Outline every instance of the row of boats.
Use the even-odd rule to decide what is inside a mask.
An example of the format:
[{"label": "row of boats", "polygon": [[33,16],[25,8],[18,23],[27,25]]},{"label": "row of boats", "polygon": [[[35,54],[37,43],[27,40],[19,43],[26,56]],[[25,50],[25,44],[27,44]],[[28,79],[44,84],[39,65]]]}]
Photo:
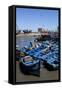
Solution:
[{"label": "row of boats", "polygon": [[59,50],[58,42],[56,41],[42,41],[41,43],[37,43],[34,45],[31,41],[29,45],[30,46],[25,46],[22,48],[20,50],[18,46],[16,46],[16,60],[19,60],[20,64],[21,71],[26,74],[32,74],[38,76],[40,76],[40,63],[43,62],[44,67],[51,71],[51,70],[55,70],[59,69],[59,60],[58,56]]}]

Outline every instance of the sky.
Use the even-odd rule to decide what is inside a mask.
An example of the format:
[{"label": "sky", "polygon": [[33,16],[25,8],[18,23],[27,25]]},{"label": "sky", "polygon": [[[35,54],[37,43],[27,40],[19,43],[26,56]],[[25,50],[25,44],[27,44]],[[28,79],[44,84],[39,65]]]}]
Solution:
[{"label": "sky", "polygon": [[22,8],[16,8],[16,31],[18,29],[22,30],[26,29],[31,30],[34,32],[38,30],[38,28],[43,28],[47,29],[51,31],[53,31],[57,30],[58,24],[58,11],[57,10],[53,10],[41,9],[36,9]]}]

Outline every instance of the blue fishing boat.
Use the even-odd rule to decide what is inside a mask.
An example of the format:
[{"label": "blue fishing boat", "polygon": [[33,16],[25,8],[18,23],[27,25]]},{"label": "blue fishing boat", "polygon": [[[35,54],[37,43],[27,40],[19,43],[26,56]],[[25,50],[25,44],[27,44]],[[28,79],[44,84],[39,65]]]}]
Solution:
[{"label": "blue fishing boat", "polygon": [[58,54],[56,57],[55,52],[51,53],[51,51],[49,54],[42,56],[42,60],[46,61],[44,63],[45,67],[49,70],[57,70],[59,67]]},{"label": "blue fishing boat", "polygon": [[26,57],[22,58],[19,60],[20,64],[20,69],[22,72],[22,73],[26,74],[30,74],[38,76],[40,76],[40,61],[39,60],[35,60],[30,56],[24,56]]}]

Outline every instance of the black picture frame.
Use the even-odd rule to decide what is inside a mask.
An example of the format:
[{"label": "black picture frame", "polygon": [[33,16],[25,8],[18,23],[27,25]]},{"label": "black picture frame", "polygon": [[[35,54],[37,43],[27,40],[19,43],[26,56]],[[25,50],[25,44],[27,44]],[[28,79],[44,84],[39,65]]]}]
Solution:
[{"label": "black picture frame", "polygon": [[[60,78],[61,71],[60,73],[61,69],[61,65],[60,56],[60,48],[61,50],[60,41],[60,26],[61,28],[60,19],[60,14],[61,16],[60,11],[61,11],[60,8],[54,7],[46,7],[36,6],[32,6],[18,5],[11,5],[13,6],[9,6],[8,10],[9,16],[8,14],[9,17],[8,19],[9,21],[8,20],[9,24],[8,39],[9,37],[8,42],[8,47],[9,45],[8,51],[9,49],[8,54],[9,52],[8,59],[9,59],[8,62],[8,83],[15,85],[20,84],[25,84],[38,83],[45,83],[56,82],[60,82],[61,79]],[[16,82],[16,64],[15,59],[16,61],[16,8],[23,8],[36,9],[40,9],[53,10],[58,10],[58,17],[59,21],[58,19],[59,27],[58,26],[59,30],[59,55],[58,53],[59,59],[59,69],[58,76],[58,80],[51,80],[37,81],[30,81],[20,82]]]}]

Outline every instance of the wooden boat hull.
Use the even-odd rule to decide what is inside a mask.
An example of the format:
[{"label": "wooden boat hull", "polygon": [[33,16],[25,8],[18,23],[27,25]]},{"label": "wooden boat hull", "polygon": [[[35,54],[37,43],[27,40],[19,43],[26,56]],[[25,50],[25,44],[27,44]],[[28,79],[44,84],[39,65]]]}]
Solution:
[{"label": "wooden boat hull", "polygon": [[20,70],[23,72],[21,73],[34,75],[36,76],[40,76],[40,61],[37,62],[37,63],[30,65],[23,64],[23,62],[21,62],[19,63],[20,67]]}]

